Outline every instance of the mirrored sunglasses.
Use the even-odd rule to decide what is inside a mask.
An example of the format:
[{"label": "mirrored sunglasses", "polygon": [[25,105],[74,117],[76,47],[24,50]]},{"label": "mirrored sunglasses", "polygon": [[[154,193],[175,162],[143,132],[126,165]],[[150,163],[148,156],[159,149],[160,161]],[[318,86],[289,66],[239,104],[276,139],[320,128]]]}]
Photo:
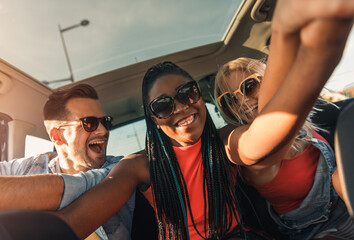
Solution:
[{"label": "mirrored sunglasses", "polygon": [[176,95],[174,97],[166,96],[160,96],[151,101],[148,106],[152,114],[158,118],[162,119],[167,118],[172,115],[175,109],[175,105],[174,101],[177,100],[181,103],[189,106],[196,103],[200,99],[201,95],[200,90],[196,81],[190,81],[178,87]]}]

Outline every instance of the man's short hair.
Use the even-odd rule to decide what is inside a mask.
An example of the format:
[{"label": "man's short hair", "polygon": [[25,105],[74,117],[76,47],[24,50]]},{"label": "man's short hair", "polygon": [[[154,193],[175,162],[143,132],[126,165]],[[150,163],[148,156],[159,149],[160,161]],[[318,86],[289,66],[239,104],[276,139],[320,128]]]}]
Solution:
[{"label": "man's short hair", "polygon": [[67,102],[71,99],[76,98],[88,98],[98,100],[98,96],[96,90],[91,86],[87,84],[79,84],[67,89],[62,89],[54,91],[49,97],[49,99],[46,103],[43,110],[44,120],[67,120],[67,118],[70,113],[66,106]]}]

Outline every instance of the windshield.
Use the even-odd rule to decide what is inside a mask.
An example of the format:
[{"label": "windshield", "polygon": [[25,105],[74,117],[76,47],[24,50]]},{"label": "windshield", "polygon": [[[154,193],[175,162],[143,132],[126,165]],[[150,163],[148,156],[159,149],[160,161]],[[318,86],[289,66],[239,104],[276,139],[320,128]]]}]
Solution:
[{"label": "windshield", "polygon": [[182,1],[160,0],[117,0],[98,1],[90,0],[78,0],[74,1],[66,0],[49,1],[45,0],[3,0],[0,4],[0,27],[3,33],[0,39],[0,57],[51,88],[55,88],[112,70],[168,54],[204,45],[221,41],[242,0],[225,0],[221,1],[207,0]]}]

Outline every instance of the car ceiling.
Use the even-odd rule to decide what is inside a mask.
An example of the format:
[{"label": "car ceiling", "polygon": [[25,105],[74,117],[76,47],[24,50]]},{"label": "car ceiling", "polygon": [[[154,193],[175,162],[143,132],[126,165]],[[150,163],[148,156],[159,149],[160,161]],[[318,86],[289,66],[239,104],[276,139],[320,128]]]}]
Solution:
[{"label": "car ceiling", "polygon": [[268,53],[268,46],[271,33],[271,19],[275,4],[275,0],[268,0],[252,1],[248,0],[243,2],[230,27],[223,40],[219,42],[183,51],[160,57],[118,69],[86,79],[79,82],[89,84],[95,87],[103,104],[106,113],[114,117],[114,125],[118,126],[136,119],[143,117],[143,110],[141,96],[141,90],[142,80],[146,70],[151,66],[162,61],[172,61],[190,73],[198,82],[202,90],[205,101],[212,102],[212,92],[215,73],[221,65],[233,59],[243,56],[259,59],[265,58]]},{"label": "car ceiling", "polygon": [[[212,103],[212,93],[215,74],[219,66],[229,61],[238,57],[245,56],[260,59],[265,58],[268,53],[268,47],[271,31],[271,19],[275,4],[275,0],[247,0],[242,2],[229,27],[222,40],[218,42],[186,50],[144,61],[101,74],[70,84],[64,87],[70,87],[79,83],[86,83],[92,85],[97,91],[106,113],[114,117],[114,124],[116,127],[141,118],[143,117],[143,111],[141,97],[141,90],[142,80],[146,70],[151,66],[159,62],[166,61],[172,61],[189,72],[198,82],[202,90],[204,99]],[[42,123],[42,118],[41,114],[42,108],[49,94],[54,90],[13,66],[2,60],[0,62],[0,70],[14,79],[18,80],[14,85],[14,89],[24,89],[29,87],[37,94],[36,99],[29,95],[27,99],[31,99],[25,103],[23,109],[17,109],[17,113],[11,114],[11,109],[18,94],[14,93],[7,98],[11,100],[12,105],[0,103],[1,112],[7,113],[14,119],[28,120],[28,122],[36,126],[32,133],[37,137],[48,138]],[[35,112],[29,113],[30,109],[36,107]],[[33,106],[34,100],[37,106]]]}]

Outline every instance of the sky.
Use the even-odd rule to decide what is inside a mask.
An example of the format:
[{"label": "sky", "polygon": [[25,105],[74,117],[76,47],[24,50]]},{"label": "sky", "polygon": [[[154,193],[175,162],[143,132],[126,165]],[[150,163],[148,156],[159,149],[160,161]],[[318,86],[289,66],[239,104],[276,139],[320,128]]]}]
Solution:
[{"label": "sky", "polygon": [[2,35],[0,39],[0,57],[37,79],[49,81],[67,78],[69,74],[58,26],[62,29],[78,23],[84,19],[89,19],[90,25],[83,27],[79,27],[63,32],[63,37],[65,41],[75,80],[79,80],[138,62],[185,49],[220,41],[229,25],[241,0],[225,0],[221,1],[207,0],[133,0],[107,0],[103,1],[93,0],[30,0],[1,0],[0,5],[0,29],[2,29]]},{"label": "sky", "polygon": [[[241,0],[225,0],[221,1],[207,0],[182,0],[178,1],[170,0],[107,0],[103,1],[91,0],[30,0],[1,0],[0,5],[0,28],[2,32],[0,40],[0,57],[40,81],[48,81],[69,78],[69,73],[60,37],[58,25],[64,28],[80,22],[83,19],[89,19],[90,23],[87,27],[78,27],[63,33],[74,75],[75,80],[83,79],[101,73],[141,61],[173,52],[213,42],[220,41],[230,22]],[[352,31],[342,60],[326,85],[328,89],[339,91],[354,81],[354,31]]]}]

